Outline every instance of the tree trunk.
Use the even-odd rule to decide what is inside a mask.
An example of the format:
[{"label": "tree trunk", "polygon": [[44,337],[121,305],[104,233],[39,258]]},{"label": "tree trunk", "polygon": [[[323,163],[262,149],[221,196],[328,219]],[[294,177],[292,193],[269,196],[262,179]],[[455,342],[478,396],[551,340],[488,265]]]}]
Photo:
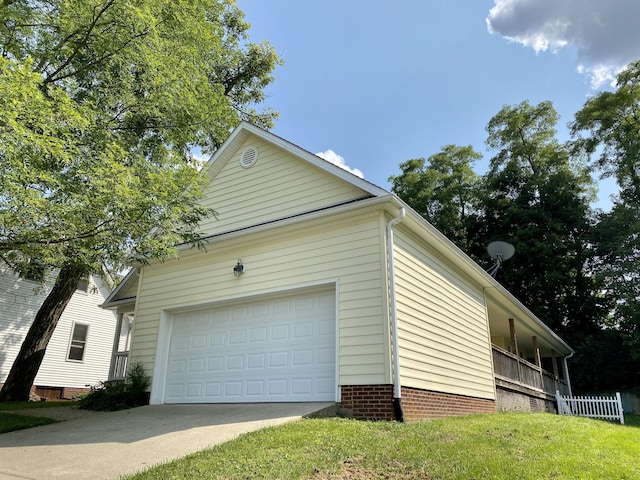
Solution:
[{"label": "tree trunk", "polygon": [[65,264],[61,268],[53,288],[39,309],[8,375],[0,394],[0,401],[28,401],[30,390],[39,369],[48,344],[60,318],[84,274],[83,269],[77,265]]}]

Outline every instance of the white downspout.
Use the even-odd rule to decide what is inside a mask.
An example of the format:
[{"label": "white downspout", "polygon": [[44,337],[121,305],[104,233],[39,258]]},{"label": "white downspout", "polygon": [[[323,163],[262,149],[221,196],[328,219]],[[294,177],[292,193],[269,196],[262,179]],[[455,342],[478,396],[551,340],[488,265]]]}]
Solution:
[{"label": "white downspout", "polygon": [[388,256],[389,278],[389,291],[390,311],[392,331],[393,357],[393,373],[394,395],[393,402],[397,421],[404,422],[404,417],[401,402],[401,389],[399,369],[398,329],[397,322],[396,292],[395,287],[395,273],[393,249],[394,244],[393,235],[393,227],[404,219],[406,213],[404,207],[400,207],[399,215],[391,220],[387,225]]},{"label": "white downspout", "polygon": [[571,358],[575,353],[576,352],[573,352],[569,355],[564,357],[563,360],[563,365],[564,369],[565,379],[566,380],[569,392],[569,396],[572,396],[572,389],[570,380],[569,375],[567,360]]}]

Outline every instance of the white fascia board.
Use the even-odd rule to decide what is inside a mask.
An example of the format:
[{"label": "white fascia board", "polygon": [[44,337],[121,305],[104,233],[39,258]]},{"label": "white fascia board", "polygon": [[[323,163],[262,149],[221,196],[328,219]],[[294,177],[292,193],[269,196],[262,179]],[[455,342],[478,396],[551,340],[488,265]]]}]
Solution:
[{"label": "white fascia board", "polygon": [[102,308],[107,309],[111,309],[116,307],[124,303],[133,301],[130,298],[128,299],[113,300],[119,293],[122,290],[132,282],[138,281],[137,280],[138,273],[136,268],[131,268],[125,277],[116,287],[106,299],[103,304],[99,305]]},{"label": "white fascia board", "polygon": [[116,300],[110,302],[106,302],[98,306],[101,308],[109,310],[115,310],[119,307],[125,305],[134,305],[136,301],[136,296]]}]

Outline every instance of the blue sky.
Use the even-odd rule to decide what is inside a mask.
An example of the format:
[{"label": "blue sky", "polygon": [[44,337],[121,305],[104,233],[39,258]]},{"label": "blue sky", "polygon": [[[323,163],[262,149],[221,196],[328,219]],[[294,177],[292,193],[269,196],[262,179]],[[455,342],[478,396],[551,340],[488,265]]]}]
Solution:
[{"label": "blue sky", "polygon": [[[272,132],[314,153],[327,152],[323,156],[362,172],[364,178],[388,190],[388,177],[399,173],[399,164],[407,159],[431,156],[447,144],[471,145],[485,157],[476,166],[477,173],[485,173],[491,153],[485,148],[485,126],[503,105],[551,100],[561,116],[558,139],[566,139],[566,125],[593,92],[610,87],[614,73],[630,61],[640,59],[640,0],[449,0],[445,1],[405,0],[236,0],[250,25],[250,41],[257,43],[267,39],[286,63],[275,71],[276,81],[267,88],[267,104],[281,114]],[[610,183],[602,182],[601,197],[606,198],[613,191]]]}]

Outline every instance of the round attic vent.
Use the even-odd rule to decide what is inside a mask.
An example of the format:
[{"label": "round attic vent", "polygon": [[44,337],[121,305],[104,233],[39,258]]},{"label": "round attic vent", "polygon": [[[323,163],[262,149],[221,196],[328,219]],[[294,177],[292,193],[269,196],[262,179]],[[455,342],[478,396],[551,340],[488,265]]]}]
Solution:
[{"label": "round attic vent", "polygon": [[247,147],[242,153],[240,157],[240,165],[244,168],[248,168],[254,165],[258,158],[258,151],[256,147]]}]

